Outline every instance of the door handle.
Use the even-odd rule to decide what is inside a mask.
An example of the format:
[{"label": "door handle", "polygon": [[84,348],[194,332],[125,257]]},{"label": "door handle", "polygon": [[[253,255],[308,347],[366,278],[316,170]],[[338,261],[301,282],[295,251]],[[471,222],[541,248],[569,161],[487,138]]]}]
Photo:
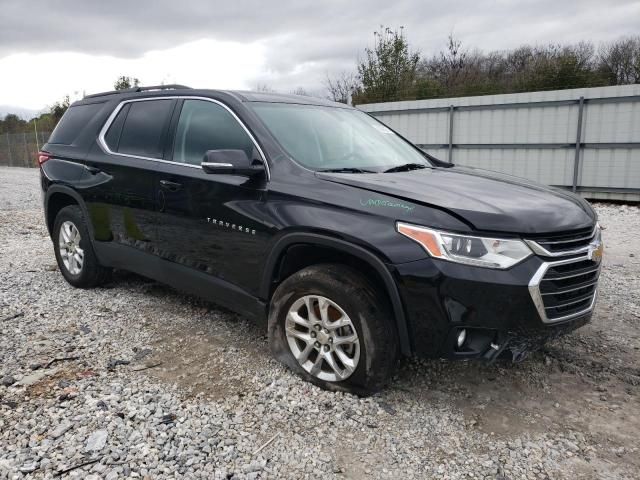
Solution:
[{"label": "door handle", "polygon": [[179,190],[182,188],[182,184],[180,183],[175,182],[167,180],[160,180],[160,185],[163,189],[174,192]]}]

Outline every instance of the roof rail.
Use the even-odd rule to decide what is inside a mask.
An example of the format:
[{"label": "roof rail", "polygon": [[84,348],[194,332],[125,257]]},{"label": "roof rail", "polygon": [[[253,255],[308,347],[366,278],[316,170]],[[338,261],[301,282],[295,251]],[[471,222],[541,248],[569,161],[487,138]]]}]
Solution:
[{"label": "roof rail", "polygon": [[192,88],[187,86],[176,84],[169,84],[165,85],[147,86],[139,87],[135,87],[126,89],[109,91],[87,95],[83,98],[90,98],[126,93],[135,93],[139,92],[155,90],[178,89],[190,89]]},{"label": "roof rail", "polygon": [[153,90],[178,89],[191,89],[191,87],[186,86],[178,84],[169,84],[167,85],[148,86],[144,87],[134,87],[132,90],[136,92],[146,91]]}]

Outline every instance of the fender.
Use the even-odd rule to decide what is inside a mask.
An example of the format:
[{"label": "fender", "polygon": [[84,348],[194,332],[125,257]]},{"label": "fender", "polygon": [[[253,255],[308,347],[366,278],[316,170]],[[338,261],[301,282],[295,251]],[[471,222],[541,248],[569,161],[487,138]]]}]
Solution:
[{"label": "fender", "polygon": [[[87,221],[87,226],[89,231],[89,235],[92,246],[94,243],[94,235],[92,221],[91,223],[89,213],[83,198],[80,194],[69,186],[58,184],[52,184],[47,190],[44,199],[45,221],[48,217],[49,201],[52,195],[59,193],[72,197],[80,207],[84,216]],[[47,223],[47,228],[49,229],[48,221]],[[50,229],[49,232],[51,234]]]},{"label": "fender", "polygon": [[386,264],[370,251],[346,241],[314,233],[291,233],[285,235],[276,242],[269,255],[266,262],[260,287],[259,298],[268,299],[272,280],[279,259],[287,248],[295,244],[309,244],[330,247],[354,256],[364,261],[376,270],[382,279],[387,292],[391,301],[402,355],[410,356],[413,350],[409,336],[407,323],[401,299],[395,282]]}]

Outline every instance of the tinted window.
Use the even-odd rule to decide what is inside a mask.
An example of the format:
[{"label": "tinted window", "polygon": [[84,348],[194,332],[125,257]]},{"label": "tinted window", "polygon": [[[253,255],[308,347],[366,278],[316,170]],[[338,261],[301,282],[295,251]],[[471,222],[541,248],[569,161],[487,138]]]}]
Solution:
[{"label": "tinted window", "polygon": [[122,131],[117,151],[121,153],[154,158],[161,158],[162,152],[164,135],[173,104],[173,100],[151,100],[151,101],[131,102]]},{"label": "tinted window", "polygon": [[83,129],[98,112],[103,107],[104,103],[95,103],[97,104],[80,105],[70,107],[63,116],[50,137],[49,143],[62,144],[69,145],[73,143]]},{"label": "tinted window", "polygon": [[185,100],[178,123],[174,145],[173,161],[199,165],[202,161],[206,150],[227,149],[242,149],[251,158],[254,146],[250,138],[238,122],[226,109],[219,105],[211,102],[198,100]]},{"label": "tinted window", "polygon": [[122,107],[113,121],[107,133],[104,138],[107,145],[111,151],[116,152],[118,151],[120,137],[124,125],[124,121],[127,115],[130,105],[131,104],[127,104]]}]

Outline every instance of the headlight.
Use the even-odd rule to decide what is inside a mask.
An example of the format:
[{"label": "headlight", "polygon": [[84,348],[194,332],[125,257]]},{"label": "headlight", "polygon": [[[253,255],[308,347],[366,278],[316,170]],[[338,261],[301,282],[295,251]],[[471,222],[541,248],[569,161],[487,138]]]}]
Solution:
[{"label": "headlight", "polygon": [[532,252],[526,244],[520,240],[479,237],[449,233],[403,223],[397,223],[397,231],[420,244],[432,257],[453,262],[496,269],[507,269],[530,256]]}]

